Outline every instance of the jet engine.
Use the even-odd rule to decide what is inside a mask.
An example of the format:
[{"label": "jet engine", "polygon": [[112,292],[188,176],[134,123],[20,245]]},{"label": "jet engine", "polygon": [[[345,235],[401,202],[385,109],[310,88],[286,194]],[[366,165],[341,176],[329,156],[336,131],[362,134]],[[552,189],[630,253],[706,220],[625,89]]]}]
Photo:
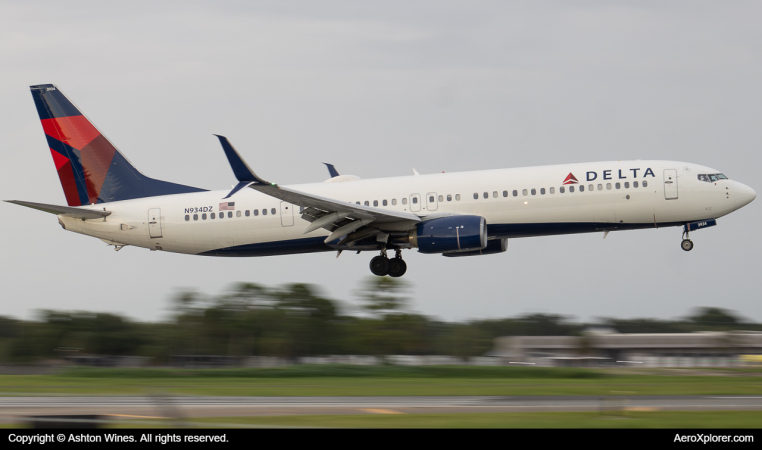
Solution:
[{"label": "jet engine", "polygon": [[443,256],[451,257],[470,256],[484,255],[501,253],[507,251],[508,239],[492,239],[494,240],[489,240],[487,246],[480,250],[475,250],[459,252],[447,252],[443,253]]},{"label": "jet engine", "polygon": [[477,251],[487,247],[487,228],[485,219],[481,216],[465,215],[458,215],[435,219],[418,224],[415,229],[411,231],[410,240],[413,247],[417,247],[421,253],[439,253],[465,251]]}]

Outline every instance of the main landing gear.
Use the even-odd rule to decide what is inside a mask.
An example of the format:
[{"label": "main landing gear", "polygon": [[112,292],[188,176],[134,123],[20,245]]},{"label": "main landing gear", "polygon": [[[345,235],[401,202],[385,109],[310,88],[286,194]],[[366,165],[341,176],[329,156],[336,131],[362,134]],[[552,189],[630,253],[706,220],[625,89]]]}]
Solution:
[{"label": "main landing gear", "polygon": [[689,232],[684,230],[683,235],[683,239],[681,243],[681,248],[685,251],[690,251],[692,250],[694,246],[693,242],[689,238]]},{"label": "main landing gear", "polygon": [[392,277],[400,277],[406,273],[407,266],[401,256],[401,249],[395,249],[396,254],[394,258],[387,258],[386,249],[383,249],[380,255],[371,259],[370,264],[370,269],[373,274],[379,276],[383,276],[388,275]]}]

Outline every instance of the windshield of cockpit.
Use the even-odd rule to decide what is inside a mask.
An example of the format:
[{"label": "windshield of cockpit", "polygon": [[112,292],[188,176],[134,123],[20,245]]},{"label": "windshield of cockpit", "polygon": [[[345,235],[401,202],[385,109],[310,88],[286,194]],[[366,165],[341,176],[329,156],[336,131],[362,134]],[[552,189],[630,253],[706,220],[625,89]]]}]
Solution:
[{"label": "windshield of cockpit", "polygon": [[698,179],[699,181],[710,182],[715,182],[719,180],[725,180],[729,179],[723,174],[721,173],[718,173],[714,174],[700,174],[698,175]]}]

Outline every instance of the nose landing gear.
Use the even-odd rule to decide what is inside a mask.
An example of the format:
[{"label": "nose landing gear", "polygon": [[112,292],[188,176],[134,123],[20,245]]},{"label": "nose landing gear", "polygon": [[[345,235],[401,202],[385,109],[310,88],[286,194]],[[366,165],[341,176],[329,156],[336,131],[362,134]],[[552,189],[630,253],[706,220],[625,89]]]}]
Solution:
[{"label": "nose landing gear", "polygon": [[683,235],[683,239],[681,243],[681,248],[685,251],[690,251],[692,250],[694,246],[693,242],[689,238],[689,232],[684,230]]},{"label": "nose landing gear", "polygon": [[382,249],[380,255],[371,259],[370,264],[370,269],[373,274],[379,276],[383,276],[388,275],[392,277],[400,277],[406,273],[407,266],[401,256],[401,249],[395,249],[396,254],[394,258],[391,259],[387,257],[386,249]]}]

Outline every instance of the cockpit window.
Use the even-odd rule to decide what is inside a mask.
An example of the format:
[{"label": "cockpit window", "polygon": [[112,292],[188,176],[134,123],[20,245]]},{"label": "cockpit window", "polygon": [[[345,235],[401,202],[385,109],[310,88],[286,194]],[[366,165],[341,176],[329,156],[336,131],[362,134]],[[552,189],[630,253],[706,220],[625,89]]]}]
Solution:
[{"label": "cockpit window", "polygon": [[726,180],[728,179],[724,174],[720,173],[716,174],[699,174],[698,176],[698,180],[706,182],[714,182],[720,180]]}]

